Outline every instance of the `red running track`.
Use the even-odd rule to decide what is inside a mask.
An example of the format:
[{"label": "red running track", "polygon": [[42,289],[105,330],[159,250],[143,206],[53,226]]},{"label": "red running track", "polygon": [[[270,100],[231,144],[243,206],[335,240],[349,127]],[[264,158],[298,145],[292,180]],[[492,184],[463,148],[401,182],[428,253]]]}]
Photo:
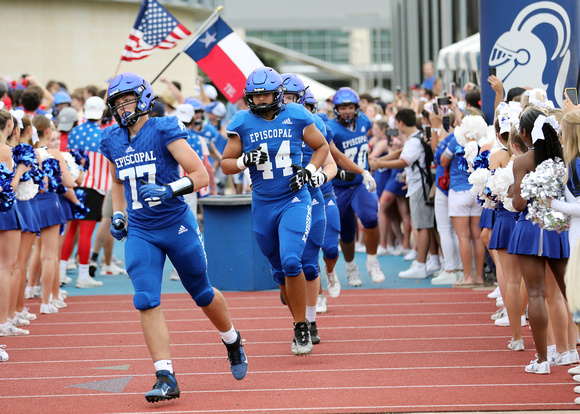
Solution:
[{"label": "red running track", "polygon": [[[173,363],[181,390],[181,399],[154,404],[147,403],[143,396],[155,382],[154,369],[143,340],[138,317],[129,296],[70,297],[67,308],[54,315],[40,315],[30,326],[30,336],[0,338],[11,358],[0,365],[0,413],[125,413],[158,412],[181,413],[324,413],[502,411],[529,410],[575,410],[574,382],[565,367],[552,367],[552,374],[544,376],[525,373],[523,368],[534,356],[531,333],[527,327],[523,329],[526,351],[514,352],[507,349],[510,329],[495,326],[489,318],[496,306],[486,296],[488,290],[448,289],[375,290],[344,290],[339,298],[328,300],[328,313],[317,317],[321,341],[309,358],[291,355],[290,344],[293,333],[289,311],[280,303],[278,291],[225,293],[235,326],[242,334],[249,363],[248,374],[242,382],[231,377],[225,349],[217,332],[186,294],[164,294],[162,304],[171,334]],[[40,302],[30,301],[31,312],[37,310]]]}]

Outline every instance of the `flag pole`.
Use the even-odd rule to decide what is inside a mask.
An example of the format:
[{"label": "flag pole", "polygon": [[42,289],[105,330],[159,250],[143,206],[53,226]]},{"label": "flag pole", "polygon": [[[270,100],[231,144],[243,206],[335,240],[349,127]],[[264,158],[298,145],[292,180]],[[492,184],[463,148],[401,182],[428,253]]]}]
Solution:
[{"label": "flag pole", "polygon": [[165,71],[177,58],[180,54],[184,52],[207,28],[209,26],[209,22],[217,15],[223,10],[223,6],[219,5],[216,9],[190,39],[188,42],[173,58],[159,73],[151,82],[152,85]]},{"label": "flag pole", "polygon": [[113,78],[117,76],[118,72],[119,72],[120,66],[123,60],[121,56],[121,59],[119,61],[113,76]]}]

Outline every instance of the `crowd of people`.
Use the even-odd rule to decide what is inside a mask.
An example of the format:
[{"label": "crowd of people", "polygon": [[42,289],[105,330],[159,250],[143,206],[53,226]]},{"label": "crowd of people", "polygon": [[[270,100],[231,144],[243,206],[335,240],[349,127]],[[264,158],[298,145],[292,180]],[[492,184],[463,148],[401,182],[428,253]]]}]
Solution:
[{"label": "crowd of people", "polygon": [[[411,265],[396,276],[403,279],[430,279],[431,285],[470,288],[484,285],[484,268],[496,268],[497,287],[489,296],[499,306],[492,323],[510,328],[509,350],[525,350],[521,328],[530,325],[537,358],[524,367],[528,373],[550,374],[550,366],[580,363],[577,347],[580,309],[573,287],[579,270],[572,268],[580,253],[580,109],[566,97],[564,108],[555,108],[544,90],[523,87],[505,91],[500,79],[492,75],[487,80],[496,94],[493,119],[484,118],[479,87],[471,83],[445,91],[430,62],[424,64],[425,81],[405,92],[398,88],[391,104],[344,86],[326,100],[319,101],[296,74],[281,74],[268,67],[256,69],[247,79],[244,98],[234,105],[220,103],[216,89],[200,80],[197,96],[184,98],[179,83],[159,78],[166,89],[157,97],[148,81],[132,72],[116,76],[105,90],[90,86],[69,93],[65,84],[51,81],[44,87],[30,74],[12,82],[0,81],[0,236],[5,247],[0,257],[0,283],[8,288],[0,292],[0,336],[28,335],[27,325],[37,317],[24,306],[27,298],[42,297],[40,313],[51,314],[66,306],[67,269],[78,268],[75,288],[98,288],[104,283],[96,275],[129,275],[135,291],[133,301],[140,314],[144,336],[155,366],[157,381],[146,397],[151,402],[180,397],[169,353],[169,335],[159,306],[165,256],[174,266],[171,278],[180,281],[222,336],[235,379],[243,379],[248,368],[240,334],[233,326],[224,296],[209,283],[201,230],[197,223],[197,198],[215,194],[251,192],[255,239],[271,266],[271,272],[293,320],[292,354],[308,355],[321,340],[316,314],[326,312],[327,300],[319,277],[324,269],[328,296],[338,298],[341,288],[335,267],[341,251],[349,287],[364,285],[355,261],[356,252],[366,254],[366,268],[370,281],[379,284],[387,279],[376,256],[401,256]],[[547,165],[558,165],[565,172],[556,184],[541,175]],[[124,241],[127,271],[112,253],[115,240]],[[533,196],[546,192],[544,181],[555,191],[547,197]],[[8,359],[8,353],[0,348],[0,361]],[[568,371],[579,376],[580,366]]]}]

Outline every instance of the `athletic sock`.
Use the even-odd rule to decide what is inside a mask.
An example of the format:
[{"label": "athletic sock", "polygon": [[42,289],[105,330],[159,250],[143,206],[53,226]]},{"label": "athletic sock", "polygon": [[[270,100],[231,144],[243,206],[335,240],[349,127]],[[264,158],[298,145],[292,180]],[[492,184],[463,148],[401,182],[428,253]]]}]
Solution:
[{"label": "athletic sock", "polygon": [[159,360],[153,363],[156,371],[165,370],[170,372],[173,373],[172,362],[171,360],[168,359],[164,360]]},{"label": "athletic sock", "polygon": [[66,275],[67,271],[68,261],[66,260],[60,260],[59,265],[59,269],[60,275]]},{"label": "athletic sock", "polygon": [[78,269],[79,269],[78,276],[79,279],[86,279],[90,278],[89,273],[89,265],[87,264],[79,264]]},{"label": "athletic sock", "polygon": [[236,342],[238,338],[238,335],[232,324],[232,327],[226,332],[219,332],[222,339],[226,344],[232,344]]},{"label": "athletic sock", "polygon": [[310,322],[315,322],[316,318],[316,306],[306,306],[306,319]]}]

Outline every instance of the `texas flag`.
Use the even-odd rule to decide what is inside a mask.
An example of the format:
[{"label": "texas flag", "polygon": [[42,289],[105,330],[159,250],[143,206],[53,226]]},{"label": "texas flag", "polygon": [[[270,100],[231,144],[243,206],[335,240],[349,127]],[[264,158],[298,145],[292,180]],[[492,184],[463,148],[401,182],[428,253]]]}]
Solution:
[{"label": "texas flag", "polygon": [[207,22],[207,29],[201,32],[197,37],[193,38],[183,51],[191,57],[212,81],[215,85],[231,103],[235,103],[238,99],[242,98],[246,80],[252,71],[259,67],[265,66],[244,41],[217,15]]}]

